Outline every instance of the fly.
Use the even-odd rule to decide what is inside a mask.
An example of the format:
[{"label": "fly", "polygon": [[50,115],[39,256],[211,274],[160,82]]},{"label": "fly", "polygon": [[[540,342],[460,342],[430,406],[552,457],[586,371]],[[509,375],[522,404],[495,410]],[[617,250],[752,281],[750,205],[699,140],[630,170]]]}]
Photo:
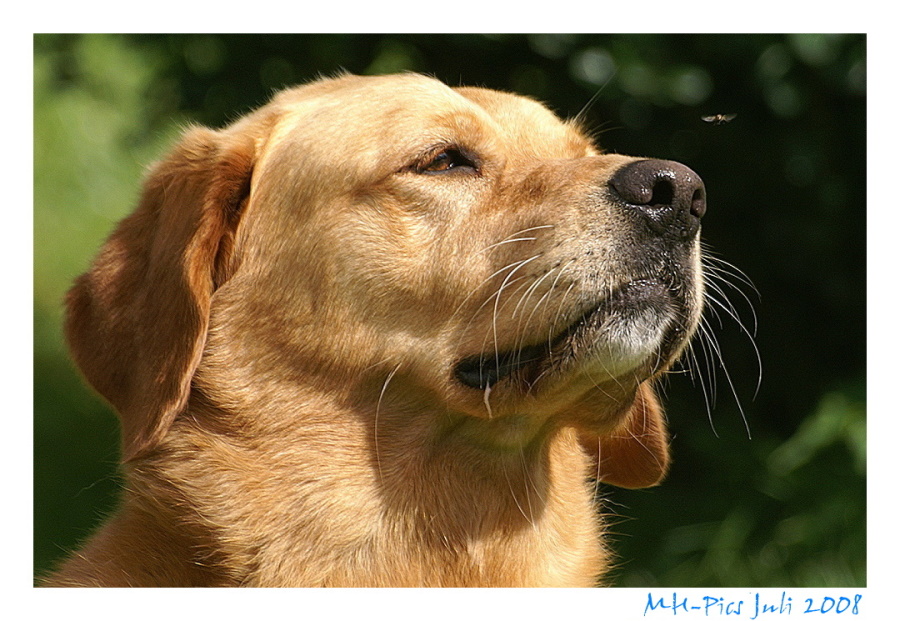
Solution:
[{"label": "fly", "polygon": [[721,125],[729,122],[736,118],[737,114],[736,113],[732,114],[718,114],[706,116],[702,116],[701,119],[706,122],[711,123],[715,125]]}]

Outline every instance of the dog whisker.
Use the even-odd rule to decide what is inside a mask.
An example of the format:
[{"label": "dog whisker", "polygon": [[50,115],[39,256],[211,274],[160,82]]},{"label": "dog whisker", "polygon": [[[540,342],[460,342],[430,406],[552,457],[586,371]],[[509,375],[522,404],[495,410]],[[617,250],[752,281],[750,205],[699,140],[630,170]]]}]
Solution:
[{"label": "dog whisker", "polygon": [[[559,332],[561,328],[559,324],[563,310],[569,301],[571,292],[575,287],[576,283],[572,282],[560,298],[555,317],[548,332],[548,348],[551,346],[554,336]],[[565,269],[565,267],[560,272],[560,277]]]},{"label": "dog whisker", "polygon": [[515,237],[518,235],[522,235],[529,232],[544,229],[551,229],[556,228],[552,225],[542,225],[520,230],[504,239],[479,250],[477,254],[481,254],[499,246],[509,243],[523,241],[536,241],[538,237]]},{"label": "dog whisker", "polygon": [[[692,382],[697,380],[700,384],[701,392],[703,396],[706,411],[712,425],[711,414],[713,405],[711,401],[715,388],[709,385],[706,378],[710,377],[710,383],[714,384],[715,378],[713,370],[710,364],[710,357],[707,355],[703,356],[706,361],[706,373],[703,373],[700,364],[695,347],[697,343],[703,341],[702,329],[698,324],[698,337],[690,342],[687,347],[684,354],[683,372],[688,374]],[[700,343],[700,347],[705,347],[705,343]],[[675,373],[678,371],[672,370],[668,373]],[[704,319],[701,318],[700,322],[702,326]]]},{"label": "dog whisker", "polygon": [[[758,371],[754,399],[760,388],[762,380],[762,363],[761,354],[755,342],[755,336],[757,328],[757,317],[751,301],[741,288],[732,283],[726,276],[733,276],[747,284],[758,294],[755,288],[744,274],[738,275],[730,271],[712,270],[711,274],[707,272],[710,277],[708,278],[706,295],[707,307],[714,311],[716,307],[725,311],[735,322],[749,340],[755,354]],[[748,329],[734,306],[719,283],[725,284],[740,294],[750,310],[753,320],[753,330]],[[710,266],[707,264],[705,269],[709,270]]]},{"label": "dog whisker", "polygon": [[521,296],[511,314],[510,319],[515,319],[522,307],[530,298],[533,293],[547,277],[551,276],[556,269],[557,268],[552,268],[533,282],[531,284]]},{"label": "dog whisker", "polygon": [[[516,269],[523,263],[523,260],[512,262],[497,270],[485,279],[468,294],[456,308],[452,314],[451,319],[456,317],[470,299],[479,293],[486,284],[507,270]],[[492,295],[479,306],[472,314],[472,319],[474,319],[478,312],[488,304],[492,298],[500,293],[496,290]]]},{"label": "dog whisker", "polygon": [[[710,331],[706,319],[702,317],[698,327],[698,341],[703,349],[704,357],[706,361],[706,373],[700,367],[692,348],[693,360],[697,363],[698,371],[696,376],[699,380],[706,407],[707,415],[711,429],[716,437],[719,437],[713,420],[712,413],[716,403],[716,374],[713,362],[717,348],[714,335]],[[704,377],[710,378],[708,383],[704,381]]]},{"label": "dog whisker", "polygon": [[[519,319],[515,331],[518,336],[515,347],[520,350],[525,344],[527,332],[527,328],[535,314],[542,304],[553,292],[552,286],[532,307],[530,315],[523,325],[521,316]],[[558,268],[552,268],[530,285],[528,289],[523,293],[509,319],[513,320],[527,302],[529,302],[533,294],[544,280],[552,275]]]},{"label": "dog whisker", "polygon": [[[519,454],[521,462],[523,483],[523,487],[525,492],[526,501],[530,516],[535,516],[535,510],[531,498],[531,492],[529,488],[533,489],[540,500],[542,500],[529,473],[528,462],[525,457],[524,450],[520,445]],[[533,519],[529,520],[533,529],[537,528],[537,526]]]},{"label": "dog whisker", "polygon": [[379,449],[378,432],[378,426],[379,416],[385,393],[390,382],[401,367],[403,363],[398,363],[396,367],[389,373],[383,383],[376,406],[375,410],[373,426],[373,446],[379,475],[379,479],[383,482],[384,480]]},{"label": "dog whisker", "polygon": [[741,270],[736,266],[716,255],[714,251],[703,243],[703,251],[702,258],[704,263],[704,267],[711,268],[735,278],[748,287],[759,297],[759,292],[748,275]]},{"label": "dog whisker", "polygon": [[495,300],[492,321],[492,330],[495,358],[498,375],[500,374],[500,360],[499,335],[497,326],[498,314],[498,309],[501,295],[511,277],[520,269],[529,263],[541,257],[543,253],[539,253],[521,262],[516,268],[509,272],[498,290],[498,294]]},{"label": "dog whisker", "polygon": [[519,512],[533,529],[535,525],[532,512],[527,514],[517,496],[515,488],[512,481],[509,476],[506,460],[501,460],[501,467],[507,483],[510,494]]},{"label": "dog whisker", "polygon": [[604,83],[600,86],[586,103],[582,107],[571,121],[575,125],[582,128],[585,127],[587,115],[591,108],[596,102],[601,94],[608,85],[615,77],[618,70],[614,69]]},{"label": "dog whisker", "polygon": [[[752,437],[750,426],[738,393],[726,364],[720,347],[713,331],[709,329],[708,322],[702,320],[698,326],[699,341],[704,347],[709,358],[717,362],[719,367],[722,371],[743,421],[748,438]],[[715,404],[715,390],[713,386],[711,398],[711,402]],[[710,372],[710,377],[715,378],[715,372]]]}]

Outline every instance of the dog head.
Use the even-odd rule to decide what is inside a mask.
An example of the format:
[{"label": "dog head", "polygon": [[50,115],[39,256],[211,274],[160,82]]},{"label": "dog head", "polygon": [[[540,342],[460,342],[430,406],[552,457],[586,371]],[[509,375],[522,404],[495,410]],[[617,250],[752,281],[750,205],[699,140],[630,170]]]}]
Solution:
[{"label": "dog head", "polygon": [[465,418],[485,443],[525,445],[552,427],[573,426],[597,459],[600,478],[624,486],[650,485],[664,474],[668,460],[665,426],[650,381],[671,366],[695,331],[701,309],[702,285],[698,232],[705,205],[704,186],[696,173],[678,163],[602,153],[574,123],[564,122],[532,99],[480,88],[452,88],[420,75],[369,77],[344,76],[284,91],[262,108],[221,131],[191,128],[172,152],[149,173],[138,209],[122,222],[68,296],[67,335],[76,360],[92,385],[116,408],[123,420],[124,458],[137,458],[157,444],[197,390],[223,407],[261,407],[260,402],[288,398],[300,385],[370,403],[381,403],[388,381],[402,390],[405,407]]}]

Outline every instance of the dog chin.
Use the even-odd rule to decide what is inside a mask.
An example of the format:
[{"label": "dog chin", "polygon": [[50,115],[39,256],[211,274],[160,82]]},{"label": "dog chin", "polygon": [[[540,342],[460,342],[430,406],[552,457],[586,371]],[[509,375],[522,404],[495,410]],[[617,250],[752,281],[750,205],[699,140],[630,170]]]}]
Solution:
[{"label": "dog chin", "polygon": [[659,363],[662,352],[666,347],[667,336],[675,325],[676,307],[668,288],[656,279],[642,279],[632,281],[618,288],[593,310],[584,316],[579,326],[571,332],[568,343],[568,356],[574,364],[593,376],[595,381],[618,378],[626,374],[651,369]]},{"label": "dog chin", "polygon": [[639,372],[647,367],[653,366],[653,361],[657,359],[672,321],[668,314],[653,308],[648,307],[638,310],[631,310],[624,314],[613,314],[607,316],[596,330],[594,337],[584,354],[579,356],[582,360],[584,371],[596,380],[617,378],[630,373]]}]

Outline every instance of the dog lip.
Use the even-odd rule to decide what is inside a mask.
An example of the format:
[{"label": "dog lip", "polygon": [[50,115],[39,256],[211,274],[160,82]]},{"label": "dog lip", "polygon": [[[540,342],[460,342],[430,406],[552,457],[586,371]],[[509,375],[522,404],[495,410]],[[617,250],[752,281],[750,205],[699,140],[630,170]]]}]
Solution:
[{"label": "dog lip", "polygon": [[[556,336],[540,344],[526,346],[522,348],[491,353],[485,352],[464,358],[454,366],[454,375],[459,382],[468,387],[483,390],[530,366],[538,368],[553,356],[568,357],[573,356],[572,347],[574,343],[589,339],[590,333],[597,329],[605,317],[617,312],[622,312],[649,303],[668,293],[668,288],[658,278],[639,278],[627,282],[614,290],[600,301],[592,306]],[[568,353],[553,352],[569,343]]]},{"label": "dog lip", "polygon": [[510,376],[517,371],[546,358],[549,354],[550,348],[546,345],[533,345],[516,350],[511,350],[494,354],[484,353],[468,357],[456,364],[454,371],[455,377],[464,385],[468,387],[483,390]]}]

